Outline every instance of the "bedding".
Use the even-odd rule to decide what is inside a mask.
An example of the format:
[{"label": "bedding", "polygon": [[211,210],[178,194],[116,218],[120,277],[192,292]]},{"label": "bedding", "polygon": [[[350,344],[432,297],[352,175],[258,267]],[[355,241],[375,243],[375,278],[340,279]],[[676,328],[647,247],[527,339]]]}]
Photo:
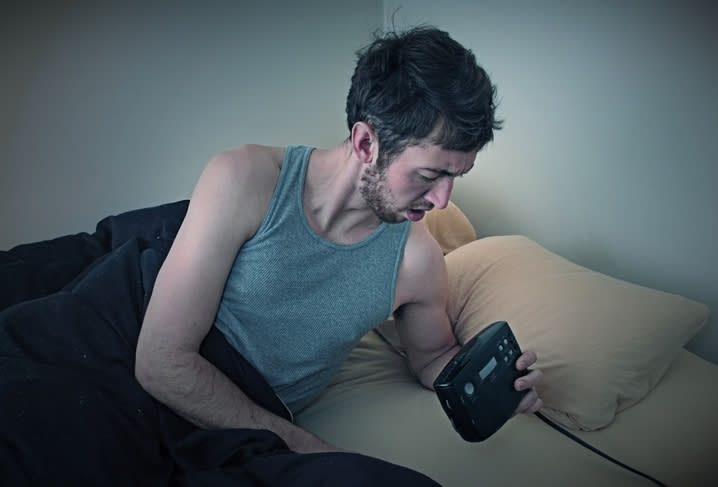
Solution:
[{"label": "bedding", "polygon": [[[544,378],[539,390],[545,401],[544,415],[610,456],[671,486],[714,486],[718,477],[718,414],[718,367],[681,348],[706,322],[710,313],[703,304],[678,296],[630,283],[581,267],[551,252],[525,236],[515,235],[472,238],[473,229],[454,204],[445,210],[427,214],[427,224],[445,253],[450,288],[448,310],[458,340],[463,343],[493,321],[508,320],[523,349],[536,350]],[[513,485],[528,481],[537,486],[615,486],[654,485],[648,480],[613,464],[557,432],[532,415],[515,417],[484,443],[466,443],[453,431],[434,394],[417,386],[403,359],[403,350],[392,320],[388,320],[362,341],[323,396],[297,419],[302,425],[356,451],[371,451],[383,458],[425,471],[445,485]]]},{"label": "bedding", "polygon": [[[370,454],[424,472],[446,487],[471,487],[475,486],[508,487],[529,484],[535,487],[655,487],[654,483],[616,465],[572,441],[531,415],[521,415],[510,420],[496,433],[484,442],[466,443],[452,428],[434,393],[417,384],[404,358],[375,331],[369,333],[355,349],[333,382],[319,399],[297,417],[298,424],[349,450]],[[619,412],[609,426],[593,431],[572,431],[580,438],[626,464],[656,478],[669,487],[715,487],[718,476],[718,416],[718,367],[681,348],[658,385],[635,405]]]},{"label": "bedding", "polygon": [[[195,427],[150,397],[134,379],[134,352],[142,318],[155,277],[186,211],[186,201],[111,216],[98,223],[96,232],[23,245],[0,254],[0,398],[0,485],[207,486],[280,485],[290,479],[298,486],[321,485],[328,478],[347,477],[347,486],[378,478],[398,485],[428,480],[424,476],[377,459],[351,453],[297,455],[287,450],[284,442],[272,432],[246,429],[203,430]],[[262,377],[228,345],[223,336],[213,327],[199,351],[242,388],[255,402],[287,419],[286,410]]]}]

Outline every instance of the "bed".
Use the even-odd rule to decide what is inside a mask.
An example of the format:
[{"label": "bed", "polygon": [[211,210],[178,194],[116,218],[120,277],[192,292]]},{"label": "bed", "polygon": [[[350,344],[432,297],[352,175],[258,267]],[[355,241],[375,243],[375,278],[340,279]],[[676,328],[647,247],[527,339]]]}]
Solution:
[{"label": "bed", "polygon": [[[108,217],[97,223],[96,231],[25,244],[0,254],[0,484],[52,484],[61,472],[72,476],[74,485],[167,485],[181,468],[186,485],[208,485],[208,476],[188,481],[189,475],[233,469],[239,476],[242,465],[225,463],[247,452],[221,450],[235,432],[189,432],[186,425],[142,392],[127,371],[133,369],[133,347],[157,271],[186,211],[186,200]],[[522,348],[536,350],[545,377],[540,391],[546,405],[541,413],[608,454],[670,486],[716,485],[718,440],[718,367],[682,348],[709,319],[708,308],[692,300],[611,278],[563,259],[523,235],[478,238],[462,212],[453,203],[445,210],[429,212],[427,223],[444,250],[450,282],[449,314],[461,343],[495,320],[508,320]],[[344,448],[416,469],[446,486],[535,484],[539,485],[651,485],[650,481],[609,462],[577,444],[533,416],[516,416],[484,443],[467,443],[453,430],[434,393],[421,387],[408,369],[391,319],[363,338],[326,391],[295,419],[300,425]],[[232,378],[236,365],[225,345],[211,332],[201,352],[222,362],[221,367]],[[5,473],[11,464],[24,482],[9,483]],[[146,469],[119,468],[141,461]],[[237,478],[212,485],[237,485]],[[104,471],[122,472],[109,480]]]},{"label": "bed", "polygon": [[[708,309],[696,301],[612,278],[563,259],[525,236],[513,235],[477,238],[473,228],[459,208],[452,203],[447,209],[430,212],[426,222],[446,254],[450,285],[449,313],[461,343],[497,319],[509,322],[522,348],[536,350],[544,377],[540,391],[545,403],[542,413],[560,426],[619,461],[670,486],[718,486],[718,367],[682,347],[709,319]],[[645,486],[656,484],[591,452],[532,415],[514,417],[489,439],[478,443],[465,442],[452,428],[435,395],[417,384],[402,356],[401,345],[390,320],[363,338],[326,392],[297,418],[301,425],[340,445],[420,470],[447,486],[513,486],[526,483],[537,486]]]}]

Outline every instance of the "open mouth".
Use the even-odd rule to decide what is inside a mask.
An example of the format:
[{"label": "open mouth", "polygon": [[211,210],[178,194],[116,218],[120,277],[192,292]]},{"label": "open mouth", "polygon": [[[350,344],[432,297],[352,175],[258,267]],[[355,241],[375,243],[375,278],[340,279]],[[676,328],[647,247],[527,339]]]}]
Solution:
[{"label": "open mouth", "polygon": [[408,219],[415,222],[421,220],[424,216],[426,212],[426,210],[409,209],[408,211],[407,209],[407,215]]}]

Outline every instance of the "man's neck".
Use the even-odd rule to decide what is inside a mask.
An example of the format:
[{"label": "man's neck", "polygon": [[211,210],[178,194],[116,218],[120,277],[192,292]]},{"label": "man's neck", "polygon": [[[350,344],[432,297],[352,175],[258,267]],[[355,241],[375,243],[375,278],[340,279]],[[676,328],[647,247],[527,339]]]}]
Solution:
[{"label": "man's neck", "polygon": [[348,144],[342,144],[330,150],[316,150],[312,153],[304,186],[304,196],[303,201],[305,214],[309,224],[317,234],[328,240],[343,244],[357,243],[369,236],[382,223],[367,205],[360,193],[358,187],[363,169],[362,162],[354,157]]}]

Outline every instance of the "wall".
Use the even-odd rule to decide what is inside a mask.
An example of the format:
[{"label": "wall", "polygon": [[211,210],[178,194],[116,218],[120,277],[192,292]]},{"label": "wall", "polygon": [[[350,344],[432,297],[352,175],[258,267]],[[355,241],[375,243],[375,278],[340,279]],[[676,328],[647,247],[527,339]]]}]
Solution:
[{"label": "wall", "polygon": [[[714,133],[718,123],[718,56],[718,9],[711,2],[607,1],[598,2],[546,0],[478,1],[385,0],[385,25],[403,25],[428,22],[450,31],[455,38],[472,49],[498,86],[501,116],[506,128],[497,134],[494,143],[478,156],[476,168],[456,184],[454,200],[463,208],[481,235],[524,233],[569,259],[614,276],[682,295],[706,303],[715,315],[718,311],[718,138]],[[718,363],[718,320],[714,319],[687,347],[708,359]]]},{"label": "wall", "polygon": [[219,151],[248,142],[282,145],[296,142],[331,147],[347,136],[344,103],[357,49],[369,41],[371,33],[382,24],[382,1],[315,0],[296,2],[286,0],[240,1],[134,0],[119,2],[13,0],[4,2],[0,15],[0,57],[3,67],[0,88],[0,250],[19,243],[93,229],[95,221],[108,214],[189,197],[193,185],[208,159]]}]

